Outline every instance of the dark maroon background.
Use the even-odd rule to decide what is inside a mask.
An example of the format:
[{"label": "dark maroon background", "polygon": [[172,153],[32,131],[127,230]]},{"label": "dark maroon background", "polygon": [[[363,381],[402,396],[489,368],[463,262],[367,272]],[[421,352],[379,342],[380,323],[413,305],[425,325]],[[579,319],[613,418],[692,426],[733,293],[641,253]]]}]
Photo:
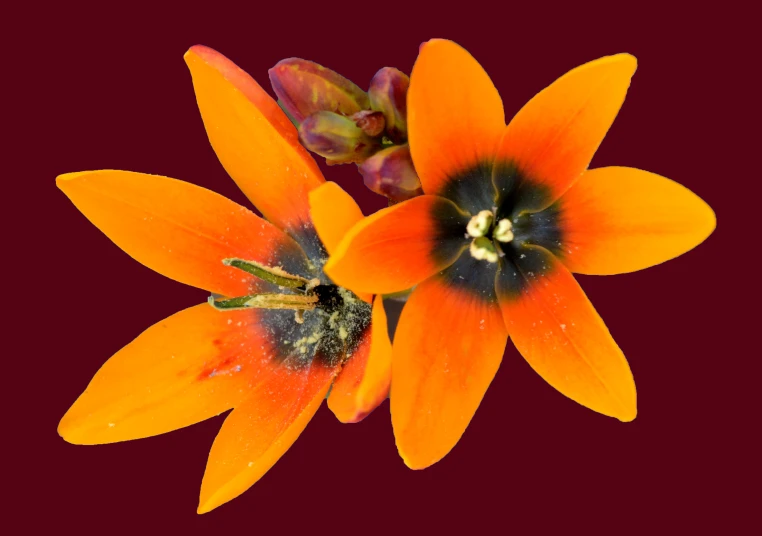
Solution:
[{"label": "dark maroon background", "polygon": [[[236,7],[209,1],[204,7],[98,3],[88,6],[6,8],[2,74],[4,150],[3,240],[6,287],[4,350],[4,514],[1,521],[26,533],[44,529],[71,530],[84,534],[147,533],[217,534],[230,530],[260,534],[352,532],[393,534],[467,532],[628,534],[704,532],[736,534],[758,523],[751,510],[759,507],[758,412],[759,373],[757,264],[759,213],[759,55],[752,55],[752,15],[728,0],[709,9],[610,2],[594,7],[557,8],[548,3],[483,3],[467,0],[449,8],[315,2],[306,5],[251,0]],[[614,277],[580,277],[581,282],[629,359],[638,385],[639,417],[629,425],[595,414],[561,396],[536,376],[512,347],[465,436],[446,459],[423,472],[407,470],[395,451],[387,403],[360,424],[342,426],[325,407],[283,459],[246,494],[206,516],[196,516],[197,495],[208,452],[222,417],[160,437],[108,446],[69,446],[55,434],[58,421],[104,360],[151,324],[207,297],[202,291],[170,281],[131,260],[92,226],[53,185],[56,174],[106,167],[181,177],[247,203],[208,146],[182,53],[199,42],[222,51],[266,86],[268,68],[284,57],[302,56],[332,67],[364,87],[378,68],[391,64],[409,73],[421,41],[444,36],[460,42],[482,63],[501,92],[508,115],[566,70],[600,56],[627,50],[641,62],[624,107],[592,165],[620,164],[646,169],[677,180],[707,200],[717,212],[720,227],[706,243],[681,258],[647,271]],[[360,200],[367,214],[384,203],[365,189],[351,165],[325,171]]]}]

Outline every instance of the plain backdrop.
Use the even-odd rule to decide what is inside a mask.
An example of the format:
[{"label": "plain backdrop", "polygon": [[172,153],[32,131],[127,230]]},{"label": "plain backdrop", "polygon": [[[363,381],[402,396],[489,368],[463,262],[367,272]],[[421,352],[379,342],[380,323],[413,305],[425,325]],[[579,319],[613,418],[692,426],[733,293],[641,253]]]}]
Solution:
[{"label": "plain backdrop", "polygon": [[[759,200],[759,60],[755,18],[745,2],[727,1],[705,8],[696,3],[572,2],[560,7],[542,2],[263,3],[243,2],[13,4],[4,8],[2,34],[2,259],[6,301],[3,308],[3,517],[10,534],[37,534],[63,531],[84,534],[346,534],[479,534],[498,531],[511,534],[743,534],[758,526],[759,460]],[[407,470],[395,450],[387,402],[360,424],[341,425],[324,406],[293,447],[260,482],[238,499],[202,517],[194,513],[208,450],[224,416],[152,439],[95,447],[69,446],[56,433],[57,422],[108,357],[156,321],[206,299],[205,292],[170,281],[130,259],[88,222],[53,184],[56,174],[107,167],[162,174],[202,185],[247,204],[209,147],[182,54],[195,43],[208,45],[228,56],[269,89],[266,70],[284,57],[301,56],[337,70],[364,88],[378,68],[391,65],[409,73],[421,41],[443,36],[461,43],[482,63],[500,90],[508,117],[540,90],[572,67],[604,55],[630,51],[640,62],[625,105],[591,165],[630,165],[668,176],[696,192],[716,210],[719,227],[706,243],[677,260],[631,275],[579,279],[631,363],[639,394],[639,416],[627,425],[582,408],[545,385],[509,343],[502,366],[465,435],[449,456],[424,472]],[[358,199],[367,215],[385,202],[367,190],[352,165],[323,169]]]}]

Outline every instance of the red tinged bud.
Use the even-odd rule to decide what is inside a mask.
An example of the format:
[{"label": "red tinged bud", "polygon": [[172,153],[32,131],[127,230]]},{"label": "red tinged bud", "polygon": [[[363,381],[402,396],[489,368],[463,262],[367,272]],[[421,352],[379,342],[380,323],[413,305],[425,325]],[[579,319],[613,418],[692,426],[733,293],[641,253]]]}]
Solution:
[{"label": "red tinged bud", "polygon": [[409,77],[400,71],[390,67],[385,67],[378,71],[371,81],[368,93],[372,110],[382,112],[386,121],[386,133],[394,143],[401,143],[405,141],[407,136],[406,109],[406,97],[409,85]]},{"label": "red tinged bud", "polygon": [[273,89],[282,105],[299,124],[309,116],[320,111],[331,111],[347,117],[370,107],[368,95],[354,83],[333,71],[313,62],[297,58],[289,58],[281,61],[268,71]]},{"label": "red tinged bud", "polygon": [[359,166],[359,170],[363,177],[365,185],[371,190],[387,197],[394,202],[400,202],[422,194],[421,183],[414,168],[408,145],[390,147],[375,154]]},{"label": "red tinged bud", "polygon": [[385,126],[385,119],[383,113],[369,110],[363,110],[353,115],[352,118],[357,126],[363,130],[366,134],[372,137],[380,136],[384,132]]},{"label": "red tinged bud", "polygon": [[353,119],[329,111],[320,111],[309,116],[301,124],[299,128],[299,135],[301,143],[308,149],[326,158],[329,164],[361,162],[366,159],[380,148],[380,143],[369,136],[358,127]]}]

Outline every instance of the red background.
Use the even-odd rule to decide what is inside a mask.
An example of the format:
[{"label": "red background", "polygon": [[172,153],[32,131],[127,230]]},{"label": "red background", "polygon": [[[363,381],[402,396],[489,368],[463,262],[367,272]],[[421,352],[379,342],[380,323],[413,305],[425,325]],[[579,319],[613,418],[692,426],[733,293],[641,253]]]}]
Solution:
[{"label": "red background", "polygon": [[[6,8],[3,53],[4,152],[3,239],[6,286],[4,363],[4,522],[27,534],[44,529],[71,530],[84,534],[149,533],[215,534],[233,530],[264,534],[346,532],[397,534],[463,532],[630,534],[655,533],[740,533],[759,523],[751,509],[758,506],[758,347],[752,343],[758,319],[755,264],[759,182],[758,56],[752,57],[752,14],[727,1],[708,9],[636,2],[560,9],[541,2],[533,5],[464,2],[450,6],[316,3],[303,7],[286,1],[262,5],[253,0],[234,7],[211,1],[203,7],[98,3],[90,6]],[[501,92],[508,115],[563,72],[598,56],[626,51],[638,56],[640,66],[624,107],[593,162],[594,167],[616,164],[643,168],[677,180],[707,200],[718,214],[719,227],[707,242],[685,256],[647,271],[614,277],[580,277],[580,281],[629,359],[638,385],[639,417],[629,425],[602,417],[563,398],[535,375],[512,347],[465,436],[448,457],[426,471],[408,471],[396,454],[386,403],[361,424],[341,426],[324,406],[286,456],[251,491],[208,515],[194,513],[206,457],[222,417],[161,437],[100,447],[71,446],[56,436],[57,422],[104,360],[154,322],[207,298],[204,292],[168,280],[131,260],[92,226],[54,186],[53,177],[62,172],[104,168],[126,169],[182,178],[246,203],[207,142],[182,53],[198,42],[222,51],[267,87],[267,69],[284,57],[301,55],[335,69],[364,87],[378,68],[388,65],[410,72],[420,42],[432,37],[448,37],[461,43],[482,63]],[[351,165],[326,169],[326,175],[356,195],[368,214],[384,202],[365,189]]]}]

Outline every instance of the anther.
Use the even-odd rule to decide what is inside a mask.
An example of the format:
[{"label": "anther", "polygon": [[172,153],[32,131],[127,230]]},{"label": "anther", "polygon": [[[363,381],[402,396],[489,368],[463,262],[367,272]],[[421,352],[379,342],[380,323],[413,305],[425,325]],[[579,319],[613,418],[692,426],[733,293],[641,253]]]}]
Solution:
[{"label": "anther", "polygon": [[476,238],[485,236],[490,229],[493,219],[493,215],[491,211],[487,210],[481,210],[479,213],[472,217],[467,226],[467,234]]},{"label": "anther", "polygon": [[300,276],[291,274],[279,267],[271,267],[252,261],[235,258],[229,258],[222,261],[224,265],[233,267],[246,272],[258,278],[284,288],[290,288],[304,290],[308,290],[315,285],[313,279],[312,281]]},{"label": "anther", "polygon": [[510,242],[514,239],[514,234],[512,230],[512,223],[509,219],[505,218],[498,222],[493,234],[494,237],[497,241],[505,243]]},{"label": "anther", "polygon": [[261,294],[257,295],[251,295],[228,299],[219,300],[215,300],[213,296],[209,297],[208,301],[211,306],[219,310],[237,310],[254,308],[259,309],[288,309],[297,311],[312,310],[316,307],[318,300],[317,295],[279,294]]},{"label": "anther", "polygon": [[485,260],[489,262],[497,262],[498,258],[498,254],[495,247],[491,241],[484,237],[477,237],[472,242],[470,246],[470,252],[472,256],[478,260]]}]

